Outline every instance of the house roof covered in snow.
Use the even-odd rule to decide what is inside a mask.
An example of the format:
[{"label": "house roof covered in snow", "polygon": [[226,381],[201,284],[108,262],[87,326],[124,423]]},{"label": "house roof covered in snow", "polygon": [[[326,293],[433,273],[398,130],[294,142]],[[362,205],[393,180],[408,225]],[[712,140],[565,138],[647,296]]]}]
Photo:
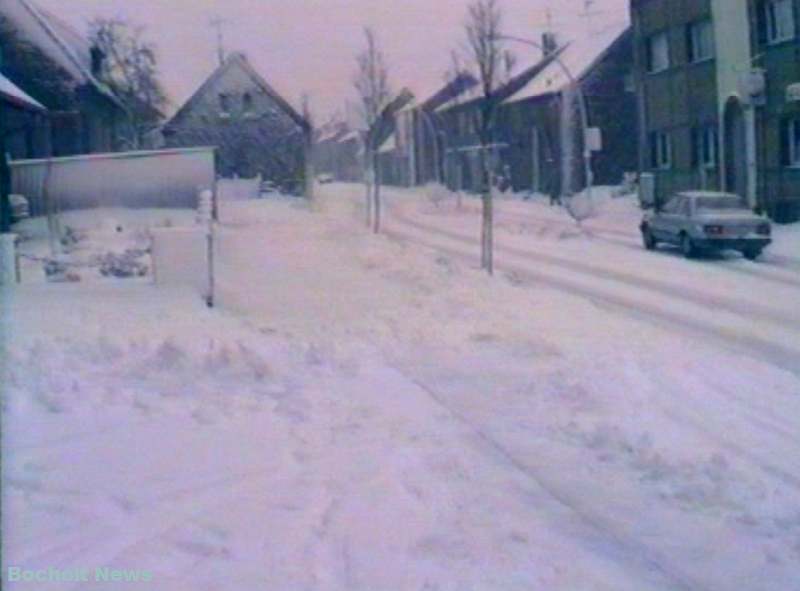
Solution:
[{"label": "house roof covered in snow", "polygon": [[46,111],[46,108],[15,85],[0,73],[0,98],[20,108],[36,111]]},{"label": "house roof covered in snow", "polygon": [[427,111],[435,111],[444,105],[468,94],[468,91],[478,86],[478,82],[473,75],[465,71],[448,82],[440,84],[435,86],[431,85],[422,89],[418,88],[413,90],[414,99],[397,112],[401,112],[420,108]]},{"label": "house roof covered in snow", "polygon": [[181,107],[164,127],[168,129],[183,117],[186,112],[190,110],[224,73],[231,68],[239,68],[247,74],[254,84],[273,100],[296,124],[305,130],[310,130],[310,123],[292,107],[252,66],[244,53],[234,51],[210,75]]},{"label": "house roof covered in snow", "polygon": [[589,73],[592,69],[623,36],[630,31],[630,26],[626,21],[607,25],[604,29],[591,35],[571,41],[560,52],[558,60],[554,60],[526,84],[509,96],[504,102],[509,103],[560,92],[570,84],[570,78],[565,71],[565,67],[575,79],[580,80]]},{"label": "house roof covered in snow", "polygon": [[31,0],[3,0],[0,4],[0,15],[6,18],[20,37],[31,43],[61,68],[79,85],[89,84],[94,87],[101,93],[121,107],[124,106],[110,88],[92,74],[91,46],[88,40],[57,16],[40,7]]}]

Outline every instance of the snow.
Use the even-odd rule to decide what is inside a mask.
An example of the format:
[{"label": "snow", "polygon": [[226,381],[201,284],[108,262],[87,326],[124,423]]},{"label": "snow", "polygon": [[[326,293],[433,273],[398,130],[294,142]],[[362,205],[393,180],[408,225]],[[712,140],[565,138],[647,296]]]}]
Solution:
[{"label": "snow", "polygon": [[[479,200],[464,195],[462,206],[442,191],[386,189],[385,233],[376,237],[363,228],[363,186],[324,185],[313,205],[290,198],[226,203],[217,236],[218,308],[209,311],[195,289],[122,280],[71,284],[27,283],[2,293],[4,477],[3,545],[6,564],[28,568],[105,567],[151,571],[154,582],[125,589],[399,589],[800,590],[800,418],[798,228],[776,228],[776,243],[760,264],[729,255],[688,262],[667,250],[647,253],[638,244],[635,200],[598,188],[594,216],[580,228],[542,197],[509,196],[497,202],[498,273],[491,279],[476,268]],[[70,223],[91,229],[110,216],[137,227],[158,226],[161,212],[101,212]],[[193,220],[169,213],[176,225],[189,227]],[[42,585],[11,584],[9,589],[41,589]]]},{"label": "snow", "polygon": [[546,67],[528,84],[504,101],[510,103],[561,91],[570,84],[570,79],[565,71],[565,67],[573,78],[580,80],[620,37],[630,26],[628,22],[620,22],[608,25],[591,35],[581,37],[569,43],[554,61]]},{"label": "snow", "polygon": [[62,231],[70,238],[63,244],[56,244],[54,254],[50,244],[46,217],[27,218],[14,225],[13,230],[20,238],[19,246],[21,278],[24,283],[45,281],[43,265],[48,260],[54,259],[64,263],[78,280],[94,282],[101,279],[101,260],[110,253],[116,255],[133,252],[148,269],[147,277],[152,275],[152,263],[150,256],[153,232],[158,230],[191,231],[197,228],[195,211],[187,209],[157,209],[97,208],[63,212],[58,217]]},{"label": "snow", "polygon": [[43,111],[46,110],[44,106],[28,95],[4,76],[0,72],[0,94],[10,98],[16,102],[22,103],[34,109]]}]

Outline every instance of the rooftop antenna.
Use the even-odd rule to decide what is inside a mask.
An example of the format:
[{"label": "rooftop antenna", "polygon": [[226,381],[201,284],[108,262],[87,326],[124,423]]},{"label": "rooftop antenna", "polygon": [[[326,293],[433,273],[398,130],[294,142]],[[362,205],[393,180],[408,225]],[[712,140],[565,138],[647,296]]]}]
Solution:
[{"label": "rooftop antenna", "polygon": [[224,40],[223,27],[230,23],[226,20],[218,16],[210,19],[210,26],[216,30],[217,38],[217,53],[219,64],[222,65],[225,59]]},{"label": "rooftop antenna", "polygon": [[596,4],[596,0],[583,0],[583,11],[579,14],[584,21],[587,34],[593,34],[592,25],[592,17],[599,16],[605,13],[600,10],[593,10],[594,5]]},{"label": "rooftop antenna", "polygon": [[548,6],[545,11],[546,25],[546,32],[553,33],[553,18],[552,9]]}]

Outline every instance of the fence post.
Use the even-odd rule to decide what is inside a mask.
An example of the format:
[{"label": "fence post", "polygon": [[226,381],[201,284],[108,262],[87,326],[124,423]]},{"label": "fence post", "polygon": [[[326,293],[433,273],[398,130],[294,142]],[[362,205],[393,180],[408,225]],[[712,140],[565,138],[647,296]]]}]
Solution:
[{"label": "fence post", "polygon": [[200,190],[198,198],[198,217],[200,221],[206,224],[206,248],[207,270],[207,278],[208,282],[207,286],[206,301],[207,307],[214,308],[214,288],[215,290],[214,265],[214,192],[208,189]]}]

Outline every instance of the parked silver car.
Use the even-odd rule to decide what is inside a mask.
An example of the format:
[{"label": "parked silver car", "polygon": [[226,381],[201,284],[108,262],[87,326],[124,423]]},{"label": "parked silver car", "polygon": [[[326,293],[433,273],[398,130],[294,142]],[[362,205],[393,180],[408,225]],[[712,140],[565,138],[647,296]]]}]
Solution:
[{"label": "parked silver car", "polygon": [[670,243],[678,246],[688,259],[701,250],[722,249],[739,250],[749,260],[755,260],[771,242],[771,226],[769,220],[752,212],[743,198],[734,194],[714,192],[685,192],[677,194],[657,211],[646,215],[640,227],[645,247],[649,250],[655,249],[659,242]]}]

